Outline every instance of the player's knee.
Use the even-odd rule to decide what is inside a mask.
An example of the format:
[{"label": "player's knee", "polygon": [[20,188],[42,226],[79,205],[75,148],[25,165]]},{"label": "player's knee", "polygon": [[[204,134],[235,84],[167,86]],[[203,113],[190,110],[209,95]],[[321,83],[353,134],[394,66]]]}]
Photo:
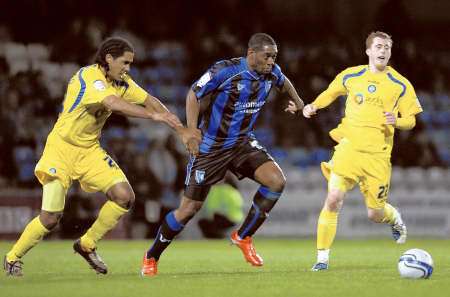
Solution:
[{"label": "player's knee", "polygon": [[279,174],[275,180],[275,190],[278,192],[282,192],[284,190],[286,183],[286,179],[284,175],[283,174]]},{"label": "player's knee", "polygon": [[126,196],[127,204],[127,209],[129,209],[134,205],[136,197],[135,199],[135,193],[132,191],[131,190],[128,194],[127,198]]},{"label": "player's knee", "polygon": [[268,180],[265,185],[266,186],[272,191],[281,193],[283,191],[286,184],[286,179],[282,173],[274,173],[276,174],[272,174],[270,178]]},{"label": "player's knee", "polygon": [[376,223],[379,223],[383,221],[384,215],[383,211],[372,209],[368,209],[368,218],[372,221]]},{"label": "player's knee", "polygon": [[126,209],[130,209],[134,204],[135,200],[135,196],[133,192],[129,192],[125,193],[121,194],[123,195],[117,196],[112,200],[115,202],[120,206]]},{"label": "player's knee", "polygon": [[335,191],[330,191],[327,196],[326,201],[325,203],[329,211],[339,211],[342,206],[343,202],[343,196],[339,193]]},{"label": "player's knee", "polygon": [[44,227],[49,231],[55,228],[58,224],[63,215],[62,212],[53,212],[41,211],[39,218]]},{"label": "player's knee", "polygon": [[109,194],[111,200],[118,204],[120,206],[126,209],[130,209],[134,204],[135,200],[135,195],[133,191],[129,185],[127,186],[115,187]]}]

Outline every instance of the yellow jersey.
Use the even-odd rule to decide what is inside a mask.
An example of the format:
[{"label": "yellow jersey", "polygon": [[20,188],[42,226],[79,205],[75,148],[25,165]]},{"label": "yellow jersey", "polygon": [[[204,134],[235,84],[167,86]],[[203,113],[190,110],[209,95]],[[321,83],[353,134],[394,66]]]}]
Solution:
[{"label": "yellow jersey", "polygon": [[105,107],[102,102],[106,97],[112,95],[120,97],[129,102],[142,105],[149,94],[139,86],[127,75],[120,82],[107,79],[97,63],[80,69],[71,79],[68,85],[63,104],[63,108],[50,135],[57,135],[65,141],[73,145],[81,147],[89,147],[98,143],[103,125],[112,112]]},{"label": "yellow jersey", "polygon": [[347,95],[345,107],[345,116],[332,137],[337,134],[341,138],[346,138],[354,148],[360,151],[385,153],[390,156],[393,144],[394,126],[385,124],[384,112],[393,112],[397,117],[399,112],[402,117],[418,114],[422,112],[422,108],[411,83],[391,67],[387,66],[383,72],[373,73],[369,69],[367,64],[354,67],[350,67],[339,73],[325,91],[320,94],[312,104],[320,109],[327,106],[340,96]]}]

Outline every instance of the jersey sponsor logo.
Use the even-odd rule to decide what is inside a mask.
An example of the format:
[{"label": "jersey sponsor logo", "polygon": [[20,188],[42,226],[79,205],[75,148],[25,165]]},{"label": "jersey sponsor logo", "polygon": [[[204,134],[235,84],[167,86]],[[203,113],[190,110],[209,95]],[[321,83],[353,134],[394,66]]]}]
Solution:
[{"label": "jersey sponsor logo", "polygon": [[374,97],[369,97],[365,98],[365,103],[369,104],[374,106],[383,107],[383,103],[382,99],[378,96]]},{"label": "jersey sponsor logo", "polygon": [[205,171],[203,170],[196,170],[195,173],[195,179],[198,184],[202,183],[204,181],[205,175]]},{"label": "jersey sponsor logo", "polygon": [[265,101],[261,101],[257,102],[246,102],[244,103],[240,102],[236,102],[234,105],[235,111],[241,113],[252,114],[258,112],[265,103]]},{"label": "jersey sponsor logo", "polygon": [[211,79],[212,78],[210,72],[206,72],[199,80],[198,79],[197,86],[201,88],[207,84]]},{"label": "jersey sponsor logo", "polygon": [[376,86],[372,84],[368,86],[368,90],[370,93],[374,93],[376,90]]},{"label": "jersey sponsor logo", "polygon": [[99,91],[103,91],[106,90],[106,86],[104,82],[101,80],[97,80],[93,82],[93,85],[95,89]]},{"label": "jersey sponsor logo", "polygon": [[245,85],[240,83],[238,83],[237,86],[238,91],[240,91],[244,89],[245,87]]}]

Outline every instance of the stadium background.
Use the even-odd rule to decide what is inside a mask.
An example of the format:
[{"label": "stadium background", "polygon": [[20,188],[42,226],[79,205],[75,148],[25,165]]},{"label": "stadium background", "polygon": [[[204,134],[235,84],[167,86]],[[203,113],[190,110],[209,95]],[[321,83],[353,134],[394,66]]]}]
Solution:
[{"label": "stadium background", "polygon": [[[135,47],[136,57],[131,72],[134,79],[184,119],[185,96],[189,86],[213,61],[245,54],[247,41],[252,32],[267,32],[275,38],[279,46],[278,64],[293,82],[305,102],[311,102],[339,71],[349,66],[366,63],[364,39],[372,30],[383,30],[393,35],[394,43],[392,65],[412,82],[424,109],[413,131],[397,132],[392,162],[394,166],[390,198],[403,211],[411,236],[450,237],[450,140],[449,136],[450,118],[450,56],[448,40],[450,24],[450,3],[446,1],[353,1],[349,0],[319,1],[150,1],[36,1],[1,1],[0,28],[0,238],[15,239],[40,208],[41,188],[33,174],[33,169],[42,151],[46,137],[55,122],[68,79],[81,67],[91,62],[97,46],[107,36],[118,35],[129,39]],[[256,133],[261,142],[268,147],[287,175],[288,185],[282,199],[259,234],[269,236],[312,236],[325,193],[325,185],[317,164],[328,158],[333,144],[326,133],[336,125],[342,110],[342,100],[308,121],[282,112],[286,99],[274,93],[259,119]],[[136,193],[137,202],[133,211],[110,236],[116,238],[136,238],[151,237],[163,214],[176,206],[182,189],[187,155],[172,133],[164,127],[150,122],[111,116],[103,132],[102,142],[127,175]],[[100,195],[84,195],[75,184],[66,203],[66,212],[59,229],[50,236],[54,238],[76,238],[94,221],[98,208],[105,199]],[[352,191],[344,208],[339,227],[339,236],[346,237],[383,235],[389,233],[386,227],[368,223],[359,191]],[[246,181],[238,183],[246,204],[250,203],[256,185]],[[200,237],[194,221],[181,236],[186,239]]]}]

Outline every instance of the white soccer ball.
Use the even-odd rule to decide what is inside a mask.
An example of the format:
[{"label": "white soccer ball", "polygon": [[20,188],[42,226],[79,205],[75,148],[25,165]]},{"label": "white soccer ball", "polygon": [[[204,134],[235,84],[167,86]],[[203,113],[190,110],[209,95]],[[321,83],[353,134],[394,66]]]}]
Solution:
[{"label": "white soccer ball", "polygon": [[414,279],[427,278],[431,277],[433,270],[433,259],[429,253],[421,249],[410,249],[403,253],[399,260],[398,265],[398,269],[401,277]]}]

